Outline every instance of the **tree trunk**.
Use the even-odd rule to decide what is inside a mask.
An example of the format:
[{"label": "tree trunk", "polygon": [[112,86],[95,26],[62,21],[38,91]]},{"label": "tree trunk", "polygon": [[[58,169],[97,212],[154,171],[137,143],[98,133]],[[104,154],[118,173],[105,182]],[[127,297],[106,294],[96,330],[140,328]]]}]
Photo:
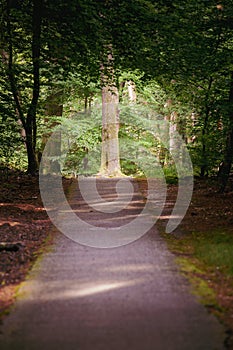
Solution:
[{"label": "tree trunk", "polygon": [[[63,112],[63,105],[61,101],[62,99],[62,91],[58,91],[60,92],[55,92],[48,97],[45,108],[45,114],[46,116],[45,121],[48,125],[49,132],[43,135],[42,140],[42,152],[48,140],[52,133],[51,128],[52,130],[59,124],[55,120],[53,123],[49,123],[51,116],[62,116]],[[48,168],[52,174],[59,174],[61,170],[60,167],[60,163],[58,159],[61,155],[61,134],[60,130],[55,130],[53,134],[53,142],[49,143],[47,147],[47,155],[52,158],[49,164]],[[46,167],[44,167],[45,172]]]},{"label": "tree trunk", "polygon": [[168,165],[169,157],[169,149],[165,146],[163,144],[163,140],[166,140],[167,142],[167,146],[169,145],[170,131],[170,116],[169,114],[164,116],[165,124],[164,123],[164,128],[165,129],[161,130],[161,134],[163,134],[163,138],[161,140],[160,138],[160,143],[158,157],[159,162],[163,168],[166,165]]},{"label": "tree trunk", "polygon": [[37,172],[38,168],[38,163],[36,155],[37,126],[36,117],[38,103],[40,91],[40,41],[41,33],[42,11],[42,0],[34,0],[33,3],[32,26],[32,51],[33,73],[33,86],[32,97],[28,111],[26,121],[26,143],[28,155],[28,173],[33,174]]},{"label": "tree trunk", "polygon": [[119,145],[118,133],[119,131],[119,111],[118,107],[119,103],[119,94],[115,82],[113,63],[112,46],[108,44],[105,48],[107,52],[103,60],[101,68],[102,94],[102,144],[101,163],[101,167],[99,173],[100,175],[113,177],[116,176],[122,176],[120,164]]},{"label": "tree trunk", "polygon": [[118,104],[119,100],[118,91],[116,87],[107,86],[102,88],[102,144],[101,165],[100,174],[108,176],[117,176],[122,175],[120,166],[119,145],[118,135],[119,129],[119,117]]},{"label": "tree trunk", "polygon": [[170,153],[177,151],[178,145],[177,146],[177,141],[175,137],[177,130],[177,113],[175,112],[171,112],[170,116],[169,131],[169,149]]},{"label": "tree trunk", "polygon": [[224,156],[224,160],[220,167],[218,176],[219,178],[220,188],[220,192],[223,193],[224,192],[227,185],[228,180],[230,173],[232,165],[233,155],[233,127],[231,127],[231,129],[228,134],[227,137],[226,144],[226,148]]},{"label": "tree trunk", "polygon": [[205,112],[204,122],[202,130],[202,149],[200,173],[200,176],[203,177],[206,175],[208,176],[208,167],[209,169],[208,163],[209,159],[208,158],[208,152],[207,147],[206,136],[208,135],[209,121],[210,114],[211,110],[210,107],[210,103],[209,98],[210,100],[210,94],[213,82],[213,78],[211,77],[210,77],[208,86],[205,98]]},{"label": "tree trunk", "polygon": [[38,163],[36,155],[35,148],[33,140],[33,135],[31,127],[27,127],[25,128],[26,138],[26,144],[27,154],[28,164],[27,173],[32,175],[36,174],[36,173],[38,169]]},{"label": "tree trunk", "polygon": [[135,83],[131,80],[129,81],[127,81],[127,85],[129,100],[130,103],[136,103],[137,98],[136,91],[136,87]]},{"label": "tree trunk", "polygon": [[225,188],[226,188],[231,169],[232,165],[233,157],[233,71],[231,74],[231,79],[229,95],[229,128],[226,140],[226,145],[225,150],[224,159],[219,169],[219,174],[218,174],[220,186],[220,192],[224,192]]},{"label": "tree trunk", "polygon": [[207,151],[206,140],[206,136],[208,132],[209,115],[210,111],[208,107],[206,109],[205,115],[204,122],[202,130],[202,146],[201,163],[200,172],[200,176],[203,177],[206,175],[208,175],[208,160]]},{"label": "tree trunk", "polygon": [[166,121],[165,126],[165,128],[163,132],[164,134],[164,140],[167,140],[167,148],[165,147],[161,144],[159,154],[159,160],[161,165],[164,166],[170,164],[171,160],[171,154],[177,151],[177,141],[175,138],[175,136],[177,128],[177,124],[176,122],[177,116],[176,112],[172,112],[172,103],[173,103],[171,99],[168,99],[163,107],[168,109],[168,113],[165,115],[164,120]]}]

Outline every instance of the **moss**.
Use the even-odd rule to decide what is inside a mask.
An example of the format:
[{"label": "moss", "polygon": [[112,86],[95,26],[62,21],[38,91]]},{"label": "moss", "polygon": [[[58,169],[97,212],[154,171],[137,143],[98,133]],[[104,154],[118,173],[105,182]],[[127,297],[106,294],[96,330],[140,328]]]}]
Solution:
[{"label": "moss", "polygon": [[[199,233],[198,238],[196,232],[195,234],[186,234],[179,238],[173,235],[167,234],[161,234],[165,239],[169,249],[176,255],[176,260],[181,272],[188,280],[191,287],[191,291],[205,307],[219,318],[220,322],[224,320],[225,309],[220,303],[218,292],[218,287],[216,284],[218,280],[219,276],[216,275],[216,268],[220,274],[220,272],[217,265],[210,264],[209,260],[199,256],[199,249],[204,241],[208,240],[208,234]],[[225,278],[223,274],[221,278]],[[217,235],[215,240],[218,240]]]},{"label": "moss", "polygon": [[183,258],[177,258],[176,261],[180,267],[181,268],[181,272],[187,277],[191,285],[191,289],[193,294],[197,296],[201,303],[207,306],[210,306],[219,309],[216,292],[209,286],[208,281],[207,279],[206,281],[206,272],[204,271],[199,267],[194,264],[190,259],[181,257]]}]

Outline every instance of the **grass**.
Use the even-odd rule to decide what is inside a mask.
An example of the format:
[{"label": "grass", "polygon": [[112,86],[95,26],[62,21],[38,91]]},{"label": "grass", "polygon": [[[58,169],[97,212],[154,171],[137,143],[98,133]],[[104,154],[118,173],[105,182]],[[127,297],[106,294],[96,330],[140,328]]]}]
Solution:
[{"label": "grass", "polygon": [[229,286],[233,285],[233,233],[222,230],[217,231],[192,233],[184,235],[178,238],[176,236],[169,234],[163,234],[170,250],[176,255],[176,260],[183,274],[187,277],[190,282],[193,294],[195,294],[201,302],[213,312],[219,319],[224,321],[224,315],[226,311],[225,305],[222,305],[219,296],[219,288],[227,283],[225,290],[221,289],[221,293],[225,293],[225,295],[229,295]]},{"label": "grass", "polygon": [[228,275],[233,277],[233,234],[227,233],[229,232],[220,231],[218,232],[206,233],[204,234],[202,233],[194,236],[194,255],[204,263],[219,270]]},{"label": "grass", "polygon": [[233,277],[233,234],[229,232],[225,231],[213,231],[211,232],[202,232],[187,234],[182,237],[178,239],[172,235],[164,235],[169,246],[172,251],[178,255],[186,255],[191,257],[202,263],[204,266],[219,270],[224,273],[228,275]]}]

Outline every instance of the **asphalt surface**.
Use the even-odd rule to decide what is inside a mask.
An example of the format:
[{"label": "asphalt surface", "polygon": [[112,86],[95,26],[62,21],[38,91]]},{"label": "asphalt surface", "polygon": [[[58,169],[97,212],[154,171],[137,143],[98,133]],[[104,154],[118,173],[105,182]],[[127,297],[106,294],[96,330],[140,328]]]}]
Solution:
[{"label": "asphalt surface", "polygon": [[[129,244],[117,248],[101,249],[78,244],[57,231],[54,245],[35,265],[26,282],[22,285],[15,307],[1,326],[0,350],[74,350],[212,350],[224,350],[225,331],[214,316],[210,315],[191,293],[188,282],[179,272],[178,268],[175,264],[173,255],[168,251],[164,242],[158,233],[155,226],[139,239]],[[82,219],[96,226],[111,227],[124,224],[138,215],[144,205],[143,199],[138,192],[133,198],[131,204],[119,212],[111,213],[102,213],[90,208],[81,199],[79,190],[74,186],[70,201],[75,212],[81,215]],[[111,200],[116,197],[111,180],[99,183],[104,196]]]}]

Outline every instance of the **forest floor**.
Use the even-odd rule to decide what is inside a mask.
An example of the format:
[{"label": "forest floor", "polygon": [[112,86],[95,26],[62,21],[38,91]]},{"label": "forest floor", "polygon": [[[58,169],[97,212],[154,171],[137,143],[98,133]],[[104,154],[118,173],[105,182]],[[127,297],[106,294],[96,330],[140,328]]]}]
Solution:
[{"label": "forest floor", "polygon": [[[0,181],[0,279],[0,319],[9,312],[9,308],[14,302],[17,290],[21,282],[25,279],[28,272],[42,251],[52,243],[52,238],[51,231],[53,227],[43,206],[40,194],[38,177],[33,177],[19,173],[14,173],[9,175]],[[63,180],[64,188],[68,188],[70,180]]]},{"label": "forest floor", "polygon": [[[225,194],[218,194],[215,180],[196,180],[191,204],[178,230],[173,234],[167,235],[163,233],[167,217],[176,198],[177,190],[177,185],[168,185],[167,203],[158,224],[161,233],[165,238],[169,247],[177,257],[177,261],[181,264],[181,269],[194,286],[196,293],[202,297],[202,302],[208,307],[210,311],[215,313],[228,328],[230,336],[233,331],[233,232],[232,228],[233,220],[233,199],[232,182]],[[35,261],[43,250],[52,243],[52,225],[43,207],[39,191],[38,178],[20,174],[10,174],[8,178],[0,181],[0,190],[1,195],[0,204],[0,319],[8,312],[9,306],[13,304],[18,286],[24,279]],[[139,181],[141,191],[146,193],[146,181]],[[65,190],[69,188],[70,180],[64,180],[64,186]]]}]

